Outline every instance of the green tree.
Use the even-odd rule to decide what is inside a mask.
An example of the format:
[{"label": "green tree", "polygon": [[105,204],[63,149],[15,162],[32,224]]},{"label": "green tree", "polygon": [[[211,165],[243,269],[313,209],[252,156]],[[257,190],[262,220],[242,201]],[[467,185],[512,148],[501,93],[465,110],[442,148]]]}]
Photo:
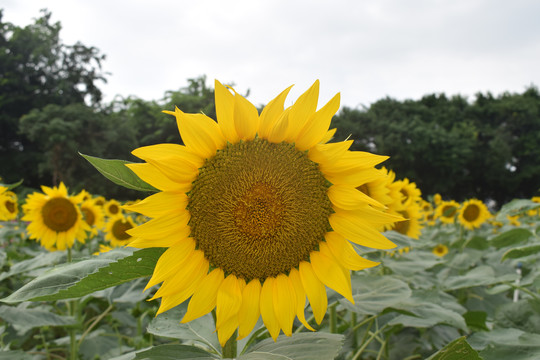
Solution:
[{"label": "green tree", "polygon": [[2,11],[0,11],[0,148],[1,176],[7,181],[16,181],[24,177],[25,185],[36,187],[41,184],[50,184],[50,180],[35,165],[45,160],[40,148],[19,131],[19,119],[33,109],[41,109],[50,104],[64,106],[77,103],[82,104],[86,102],[96,108],[101,102],[101,92],[97,86],[98,81],[105,81],[105,75],[101,69],[101,64],[105,57],[94,47],[87,47],[80,43],[73,45],[64,45],[59,36],[61,28],[60,22],[51,23],[51,13],[43,9],[41,16],[32,24],[21,28],[2,20]]}]

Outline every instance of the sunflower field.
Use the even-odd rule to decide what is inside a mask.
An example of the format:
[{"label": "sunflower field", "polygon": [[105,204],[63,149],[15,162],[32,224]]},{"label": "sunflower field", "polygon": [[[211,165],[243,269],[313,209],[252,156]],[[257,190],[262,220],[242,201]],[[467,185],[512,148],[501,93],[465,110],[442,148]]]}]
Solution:
[{"label": "sunflower field", "polygon": [[140,191],[141,197],[127,203],[85,191],[74,193],[63,183],[19,196],[20,183],[0,186],[0,290],[0,359],[268,359],[319,360],[396,359],[540,359],[540,273],[537,266],[540,255],[540,198],[511,200],[496,211],[474,197],[462,202],[437,194],[425,197],[414,182],[382,166],[387,157],[349,149],[353,140],[337,141],[329,123],[339,108],[339,94],[318,109],[318,80],[288,108],[283,108],[289,87],[268,104],[261,113],[239,93],[215,81],[216,121],[205,115],[185,113],[179,109],[164,112],[175,117],[184,145],[158,144],[132,150],[142,162],[104,159],[80,154],[115,186]]}]

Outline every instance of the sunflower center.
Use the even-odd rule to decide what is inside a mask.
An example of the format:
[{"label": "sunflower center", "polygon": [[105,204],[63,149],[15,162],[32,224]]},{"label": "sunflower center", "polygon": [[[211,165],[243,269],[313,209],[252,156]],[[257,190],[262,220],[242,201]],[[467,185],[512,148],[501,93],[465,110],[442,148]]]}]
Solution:
[{"label": "sunflower center", "polygon": [[463,217],[466,221],[471,222],[477,220],[480,214],[480,210],[478,206],[474,204],[469,204],[465,209],[463,212]]},{"label": "sunflower center", "polygon": [[43,207],[41,211],[44,223],[50,229],[57,232],[64,232],[72,228],[75,224],[78,217],[78,213],[73,203],[66,198],[59,197],[48,200],[47,202]]},{"label": "sunflower center", "polygon": [[454,216],[455,214],[457,210],[458,209],[454,206],[450,205],[446,205],[443,209],[442,212],[442,216],[449,218],[455,217]]},{"label": "sunflower center", "polygon": [[84,219],[88,225],[93,226],[95,222],[95,217],[94,212],[87,208],[84,207],[80,209],[83,214]]},{"label": "sunflower center", "polygon": [[[410,220],[403,220],[405,221],[400,221],[395,223],[394,230],[402,234],[407,235],[408,232],[410,228]],[[398,211],[399,214],[403,217],[407,219],[409,218],[409,216],[408,212],[404,210],[405,211]]]},{"label": "sunflower center", "polygon": [[314,162],[308,159],[306,153],[296,150],[293,144],[284,143],[274,144],[258,138],[252,141],[229,144],[204,163],[190,193],[188,206],[191,216],[191,235],[212,265],[246,280],[261,279],[285,273],[298,266],[301,261],[308,260],[310,252],[316,249],[330,227],[328,218],[332,210],[327,194],[329,184]]},{"label": "sunflower center", "polygon": [[131,224],[127,221],[123,221],[122,219],[117,219],[114,223],[112,227],[112,233],[116,239],[121,241],[129,239],[131,237],[126,231],[132,228]]},{"label": "sunflower center", "polygon": [[113,204],[109,205],[108,209],[111,214],[117,214],[119,212],[119,208],[116,204]]},{"label": "sunflower center", "polygon": [[12,200],[9,200],[5,201],[5,207],[8,211],[8,212],[13,214],[16,211],[15,202],[11,201]]}]

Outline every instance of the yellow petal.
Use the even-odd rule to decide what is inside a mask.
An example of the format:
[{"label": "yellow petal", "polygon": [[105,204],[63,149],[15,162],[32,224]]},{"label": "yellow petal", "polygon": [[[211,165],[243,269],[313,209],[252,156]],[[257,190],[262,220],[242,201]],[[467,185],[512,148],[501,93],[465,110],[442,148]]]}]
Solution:
[{"label": "yellow petal", "polygon": [[225,139],[232,144],[237,143],[240,139],[236,131],[234,121],[234,95],[224,86],[217,80],[215,80],[215,102],[217,122]]},{"label": "yellow petal", "polygon": [[178,183],[173,181],[166,176],[153,165],[148,163],[134,163],[125,165],[131,170],[142,180],[158,189],[163,191],[178,192],[188,192],[191,188],[191,184],[183,183]]},{"label": "yellow petal", "polygon": [[328,303],[326,291],[324,284],[319,279],[316,275],[311,264],[305,261],[302,261],[299,266],[300,277],[308,299],[311,305],[314,316],[317,324],[321,323],[326,312]]},{"label": "yellow petal", "polygon": [[363,169],[371,168],[388,159],[388,156],[376,155],[368,152],[356,151],[348,151],[340,157],[337,161],[331,162],[325,162],[320,165],[322,171],[326,173],[341,173],[339,174],[354,172]]},{"label": "yellow petal", "polygon": [[186,210],[181,210],[150,220],[148,222],[126,231],[128,234],[134,237],[138,237],[148,239],[158,239],[170,236],[174,236],[175,233],[183,233],[184,228],[186,227],[190,218],[190,213]]},{"label": "yellow petal", "polygon": [[349,186],[343,185],[332,185],[328,190],[327,194],[332,203],[336,206],[342,209],[349,210],[357,209],[357,208],[365,206],[366,204],[370,204],[376,206],[380,208],[386,208],[381,203],[355,188]]},{"label": "yellow petal", "polygon": [[293,323],[296,313],[296,293],[287,275],[283,274],[279,274],[274,281],[274,290],[273,288],[274,295],[273,299],[274,303],[274,309],[279,325],[283,330],[284,334],[288,336],[292,336],[292,329]]},{"label": "yellow petal", "polygon": [[323,172],[325,176],[331,183],[335,184],[348,185],[353,187],[357,187],[364,184],[375,180],[380,178],[380,172],[375,168],[369,168],[365,169],[355,169],[351,171],[350,170],[342,172],[328,173]]},{"label": "yellow petal", "polygon": [[328,143],[334,136],[337,130],[337,128],[333,128],[328,131],[323,138],[320,143],[323,144]]},{"label": "yellow petal", "polygon": [[187,311],[181,322],[186,323],[202,316],[213,310],[216,305],[217,293],[224,279],[224,274],[223,270],[219,268],[216,268],[208,274],[205,277],[200,283],[197,289],[194,293],[188,305]]},{"label": "yellow petal", "polygon": [[224,347],[226,343],[232,335],[237,328],[238,326],[238,318],[239,317],[235,316],[230,318],[222,324],[220,328],[215,330],[217,330],[218,340],[221,346]]},{"label": "yellow petal", "polygon": [[346,298],[352,303],[355,303],[352,294],[351,283],[349,271],[340,266],[334,258],[322,253],[319,251],[312,251],[310,254],[310,261],[314,271],[318,278],[327,286],[331,288]]},{"label": "yellow petal", "polygon": [[328,250],[345,268],[356,271],[376,266],[380,263],[379,262],[375,262],[364,258],[357,254],[352,245],[342,236],[335,232],[330,232],[325,235],[326,244],[321,242],[320,251],[326,254]]},{"label": "yellow petal", "polygon": [[334,231],[335,231],[349,240],[357,244],[368,247],[378,249],[389,249],[394,248],[397,246],[389,240],[370,224],[362,220],[358,221],[357,218],[349,215],[344,212],[330,214],[329,221]]},{"label": "yellow petal", "polygon": [[201,265],[200,271],[194,274],[191,283],[184,289],[174,293],[170,295],[164,296],[161,301],[160,307],[155,315],[157,315],[174,307],[182,303],[188,299],[194,292],[197,288],[204,276],[208,270],[208,265],[203,262]]},{"label": "yellow petal", "polygon": [[242,291],[240,283],[244,279],[239,279],[234,275],[231,274],[226,277],[220,286],[217,294],[216,309],[216,328],[220,328],[222,324],[223,324],[232,317],[237,315],[241,305],[242,297]]},{"label": "yellow petal", "polygon": [[121,206],[124,209],[139,213],[153,218],[165,215],[175,209],[185,209],[188,203],[188,199],[186,193],[164,192],[158,192],[134,204]]},{"label": "yellow petal", "polygon": [[217,149],[221,149],[225,146],[226,141],[222,134],[219,126],[215,121],[203,114],[187,114],[176,108],[175,113],[181,138],[188,149],[203,158],[209,158],[215,155]]},{"label": "yellow petal", "polygon": [[305,318],[305,313],[306,297],[304,288],[301,280],[299,271],[294,267],[289,273],[289,278],[294,289],[296,294],[296,303],[297,305],[296,314],[301,323],[308,329],[312,331],[316,331],[307,322]]},{"label": "yellow petal", "polygon": [[257,108],[241,95],[235,92],[234,101],[234,122],[236,131],[240,139],[247,141],[254,139],[256,134],[259,127],[259,116]]},{"label": "yellow petal", "polygon": [[262,286],[260,298],[260,310],[263,321],[270,334],[272,338],[276,341],[280,331],[280,327],[274,309],[273,301],[274,289],[273,291],[275,278],[269,277],[265,279],[265,280]]},{"label": "yellow petal", "polygon": [[148,162],[151,160],[158,161],[165,158],[174,158],[192,165],[193,168],[197,169],[201,167],[204,162],[204,159],[197,155],[189,151],[187,147],[183,145],[167,143],[159,144],[141,147],[132,151],[132,154]]},{"label": "yellow petal", "polygon": [[267,139],[271,130],[284,110],[284,103],[287,96],[292,86],[290,86],[282,92],[275,98],[268,103],[264,108],[261,113],[260,118],[260,126],[258,134],[260,138]]},{"label": "yellow petal", "polygon": [[169,157],[165,158],[162,158],[159,160],[148,159],[148,163],[152,164],[166,176],[170,179],[175,182],[188,184],[192,183],[199,174],[199,170],[191,163],[179,158],[173,157]]},{"label": "yellow petal", "polygon": [[165,280],[154,296],[153,298],[157,298],[172,295],[181,291],[189,287],[195,279],[199,278],[201,273],[207,274],[209,266],[208,260],[204,259],[204,253],[199,250],[195,250],[188,260],[184,261],[182,267],[172,276]]},{"label": "yellow petal", "polygon": [[244,287],[242,294],[242,303],[238,315],[239,327],[238,340],[242,339],[249,335],[259,319],[260,313],[260,303],[261,285],[259,279],[253,279]]},{"label": "yellow petal", "polygon": [[184,261],[188,260],[195,250],[196,243],[191,237],[167,249],[160,257],[157,262],[152,276],[145,288],[145,290],[175,275],[183,265]]},{"label": "yellow petal", "polygon": [[347,140],[347,141],[325,144],[320,144],[316,145],[310,149],[308,153],[308,157],[313,161],[319,163],[330,162],[334,162],[341,158],[345,154],[352,144],[354,140]]},{"label": "yellow petal", "polygon": [[321,142],[327,132],[331,122],[331,120],[338,110],[340,105],[340,94],[338,93],[322,108],[318,111],[315,114],[306,124],[299,134],[295,144],[296,148],[301,151],[307,150]]},{"label": "yellow petal", "polygon": [[296,141],[299,133],[311,117],[315,114],[317,107],[319,92],[319,80],[316,80],[310,88],[298,98],[291,108],[289,116],[289,127],[284,141],[292,143]]},{"label": "yellow petal", "polygon": [[280,143],[284,141],[289,125],[289,109],[286,109],[274,123],[270,130],[268,134],[267,140],[272,143]]}]

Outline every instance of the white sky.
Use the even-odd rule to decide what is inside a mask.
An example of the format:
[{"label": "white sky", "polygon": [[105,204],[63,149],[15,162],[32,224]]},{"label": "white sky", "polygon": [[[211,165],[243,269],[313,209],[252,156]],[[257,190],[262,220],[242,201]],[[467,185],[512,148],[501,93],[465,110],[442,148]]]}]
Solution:
[{"label": "white sky", "polygon": [[540,0],[301,0],[192,0],[188,1],[142,0],[0,0],[0,8],[4,9],[4,21],[23,26],[40,16],[39,9],[47,7],[52,13],[53,19],[62,23],[61,37],[66,45],[80,41],[87,46],[95,46],[108,56],[103,69],[111,73],[107,83],[100,86],[108,102],[117,94],[124,96],[133,95],[149,100],[162,98],[164,92],[186,86],[188,78],[207,75],[209,85],[213,87],[213,78],[225,83],[234,82],[239,93],[251,90],[250,100],[256,105],[265,104],[289,85],[296,84],[289,98],[289,104],[318,78],[321,82],[321,104],[340,91],[342,96],[342,104],[351,107],[367,105],[386,96],[402,100],[408,98],[417,99],[426,94],[443,92],[449,95],[459,94],[471,97],[478,91],[491,91],[495,96],[505,91],[520,92],[532,84],[540,87]]}]

